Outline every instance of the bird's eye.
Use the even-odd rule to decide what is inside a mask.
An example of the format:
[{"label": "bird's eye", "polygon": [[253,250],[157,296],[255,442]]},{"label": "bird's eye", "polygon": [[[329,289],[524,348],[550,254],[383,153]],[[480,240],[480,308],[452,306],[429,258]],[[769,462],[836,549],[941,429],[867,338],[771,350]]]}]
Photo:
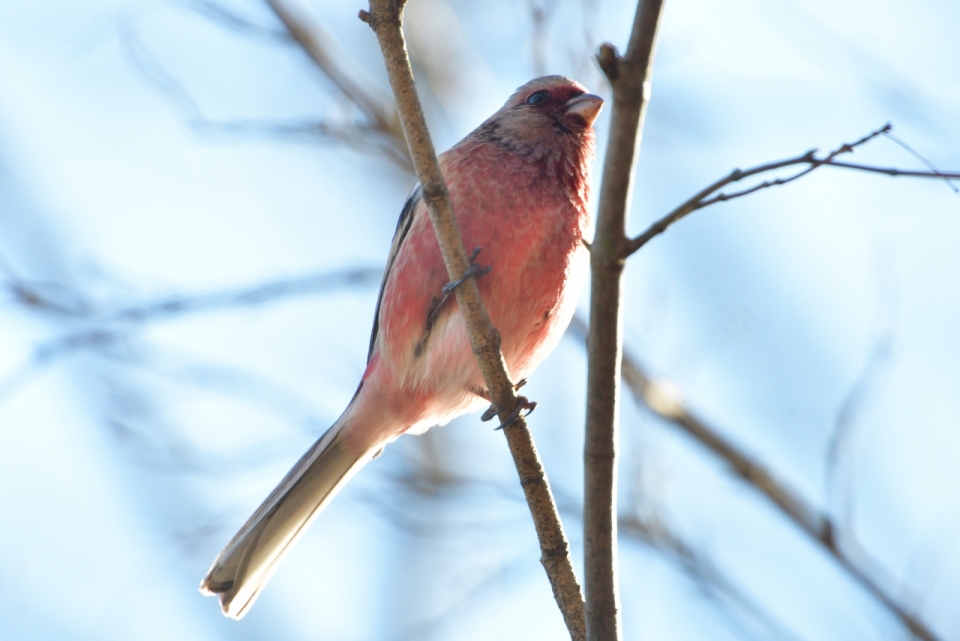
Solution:
[{"label": "bird's eye", "polygon": [[530,95],[527,99],[526,104],[534,106],[539,106],[543,104],[547,101],[547,95],[545,91],[539,91]]}]

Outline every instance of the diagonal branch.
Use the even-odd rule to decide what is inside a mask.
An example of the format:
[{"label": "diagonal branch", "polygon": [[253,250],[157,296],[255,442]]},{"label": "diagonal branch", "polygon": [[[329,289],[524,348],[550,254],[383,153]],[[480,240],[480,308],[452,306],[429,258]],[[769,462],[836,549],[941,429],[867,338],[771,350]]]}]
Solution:
[{"label": "diagonal branch", "polygon": [[189,313],[213,311],[261,304],[288,297],[309,295],[338,288],[380,281],[381,269],[359,267],[335,272],[324,272],[276,280],[250,287],[242,287],[191,295],[173,296],[160,300],[108,311],[96,308],[84,300],[62,302],[45,290],[60,294],[60,289],[52,285],[13,280],[7,286],[19,304],[46,314],[85,323],[86,327],[69,332],[40,344],[34,348],[31,357],[0,380],[0,401],[26,379],[31,370],[51,364],[64,357],[83,349],[108,347],[116,344],[128,335],[131,325],[153,322]]},{"label": "diagonal branch", "polygon": [[[816,149],[797,156],[756,166],[746,170],[734,169],[731,173],[709,185],[654,223],[645,231],[628,243],[628,255],[636,252],[654,237],[663,233],[671,225],[692,212],[720,202],[726,202],[771,187],[788,184],[821,167],[836,167],[889,175],[940,179],[945,180],[960,179],[960,172],[945,172],[934,169],[929,171],[879,167],[836,160],[838,156],[847,153],[883,134],[888,135],[893,126],[888,124],[853,143],[846,143],[822,158],[816,157]],[[809,166],[790,176],[768,180],[736,192],[726,193],[715,193],[724,187],[750,177],[787,167],[805,164]]]},{"label": "diagonal branch", "polygon": [[654,549],[677,567],[706,591],[708,595],[734,606],[763,626],[772,636],[791,641],[799,641],[772,613],[767,612],[740,589],[713,564],[708,556],[670,528],[666,522],[655,516],[651,517],[635,515],[620,515],[618,523],[623,535],[634,539]]},{"label": "diagonal branch", "polygon": [[202,134],[264,135],[291,140],[301,140],[340,143],[362,151],[374,151],[385,155],[393,163],[406,171],[412,171],[412,165],[402,137],[398,138],[397,133],[384,128],[384,123],[368,118],[364,121],[332,117],[324,119],[284,120],[242,118],[227,120],[216,120],[208,118],[199,104],[181,82],[169,73],[140,42],[129,25],[124,25],[121,33],[124,49],[131,61],[149,82],[165,93],[190,127]]},{"label": "diagonal branch", "polygon": [[930,171],[942,177],[949,188],[955,193],[960,194],[960,189],[953,182],[954,178],[948,176],[944,176],[937,166],[922,155],[910,145],[898,137],[887,131],[886,138],[902,148],[930,169]]},{"label": "diagonal branch", "polygon": [[[803,532],[816,541],[838,565],[902,623],[915,637],[928,641],[939,641],[937,634],[903,604],[874,577],[876,564],[863,553],[851,536],[838,537],[838,529],[830,517],[805,499],[761,463],[755,460],[720,434],[718,430],[692,414],[669,388],[652,380],[629,353],[624,353],[622,363],[622,380],[636,400],[673,426],[680,429],[728,464],[736,476],[755,489],[771,502]],[[570,329],[585,336],[587,329],[583,320],[576,316]]]},{"label": "diagonal branch", "polygon": [[[760,462],[755,460],[722,435],[719,430],[692,414],[683,404],[680,398],[666,385],[653,381],[632,355],[625,351],[622,362],[623,382],[637,401],[671,425],[680,429],[729,465],[736,476],[759,492],[772,503],[803,532],[816,541],[848,574],[874,597],[916,637],[926,641],[939,641],[940,637],[874,577],[876,564],[862,551],[850,535],[838,536],[839,530],[830,517],[805,499]],[[583,319],[575,315],[569,330],[586,338],[588,329]]]},{"label": "diagonal branch", "polygon": [[[501,423],[510,422],[504,430],[536,528],[542,552],[541,559],[571,638],[580,641],[585,638],[583,601],[570,556],[569,547],[545,473],[524,419],[511,416],[520,407],[500,350],[500,338],[485,309],[475,279],[469,278],[455,291],[460,310],[468,330],[472,346],[493,404],[497,408]],[[442,176],[417,93],[401,27],[402,11],[406,0],[370,0],[370,12],[360,11],[360,18],[369,24],[378,38],[408,144],[420,181],[423,200],[430,214],[450,281],[458,281],[471,266],[459,232],[447,188]]]},{"label": "diagonal branch", "polygon": [[604,164],[595,238],[591,247],[591,285],[586,432],[584,450],[584,540],[587,638],[591,641],[617,641],[622,635],[618,581],[617,542],[617,465],[620,362],[622,347],[622,278],[627,246],[626,226],[636,161],[649,95],[654,46],[662,8],[662,0],[639,0],[627,50],[622,57],[611,44],[603,44],[596,59],[612,87],[613,101],[609,140]]},{"label": "diagonal branch", "polygon": [[[806,175],[822,165],[831,163],[838,155],[851,152],[857,147],[891,130],[892,126],[888,124],[853,143],[845,143],[822,159],[816,159],[816,150],[811,150],[798,156],[753,167],[746,170],[734,169],[729,175],[716,181],[696,194],[654,223],[644,232],[637,237],[629,241],[627,255],[633,254],[653,238],[662,233],[671,225],[692,212],[716,203],[731,200],[770,187],[787,184]],[[740,191],[727,194],[721,192],[715,196],[710,196],[728,185],[753,176],[784,168],[807,163],[807,168],[789,177],[770,180]]]},{"label": "diagonal branch", "polygon": [[275,41],[289,42],[290,36],[285,30],[260,24],[236,11],[221,4],[216,0],[185,0],[186,4],[200,15],[217,22],[239,33],[260,37]]},{"label": "diagonal branch", "polygon": [[386,136],[399,155],[406,158],[406,167],[410,169],[408,152],[403,130],[395,108],[387,97],[357,81],[361,75],[357,69],[347,69],[342,61],[347,58],[339,49],[334,36],[321,25],[295,10],[284,0],[264,0],[283,24],[292,40],[297,43],[315,65],[369,120],[373,129]]},{"label": "diagonal branch", "polygon": [[333,272],[324,272],[292,278],[285,278],[250,287],[223,290],[193,295],[175,296],[161,300],[123,308],[98,318],[99,329],[79,331],[46,344],[37,349],[38,355],[57,351],[58,346],[82,343],[83,337],[91,332],[104,332],[104,326],[148,322],[192,312],[210,311],[257,305],[277,299],[299,295],[307,295],[340,287],[348,287],[364,283],[373,282],[380,277],[382,271],[372,268],[355,268]]}]

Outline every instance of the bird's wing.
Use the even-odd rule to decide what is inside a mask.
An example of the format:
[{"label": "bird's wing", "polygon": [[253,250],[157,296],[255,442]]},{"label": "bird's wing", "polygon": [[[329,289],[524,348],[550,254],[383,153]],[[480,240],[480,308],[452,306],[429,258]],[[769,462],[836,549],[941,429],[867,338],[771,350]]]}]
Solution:
[{"label": "bird's wing", "polygon": [[400,215],[386,264],[378,296],[368,352],[368,362],[373,353],[378,334],[380,309],[387,281],[402,245],[413,222],[415,210],[422,200],[422,192],[419,181],[406,200]]}]

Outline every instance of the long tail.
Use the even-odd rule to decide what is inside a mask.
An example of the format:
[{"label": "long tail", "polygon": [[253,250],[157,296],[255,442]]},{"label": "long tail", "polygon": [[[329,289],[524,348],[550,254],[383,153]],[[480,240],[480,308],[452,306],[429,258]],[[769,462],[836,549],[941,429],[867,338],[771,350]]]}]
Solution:
[{"label": "long tail", "polygon": [[284,557],[318,514],[356,472],[373,457],[376,447],[357,452],[345,446],[343,436],[349,409],[304,455],[220,553],[201,584],[200,591],[207,595],[219,594],[223,613],[235,619],[243,617]]}]

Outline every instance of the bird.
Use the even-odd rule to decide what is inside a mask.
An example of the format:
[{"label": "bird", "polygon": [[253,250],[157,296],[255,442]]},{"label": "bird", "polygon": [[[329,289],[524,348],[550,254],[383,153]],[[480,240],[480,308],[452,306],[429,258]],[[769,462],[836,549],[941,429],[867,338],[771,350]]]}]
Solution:
[{"label": "bird", "polygon": [[[498,111],[438,158],[465,247],[476,247],[472,259],[484,265],[473,272],[491,321],[500,333],[502,354],[512,381],[524,380],[555,347],[571,319],[588,272],[590,170],[595,152],[595,123],[604,101],[575,81],[562,76],[542,76],[519,87]],[[365,368],[358,388],[343,413],[293,467],[219,554],[199,588],[206,595],[219,595],[223,614],[238,620],[247,613],[283,559],[321,511],[359,469],[381,453],[386,445],[406,433],[419,434],[490,403],[456,299],[449,295],[447,271],[418,184],[402,208],[381,283]]]}]

